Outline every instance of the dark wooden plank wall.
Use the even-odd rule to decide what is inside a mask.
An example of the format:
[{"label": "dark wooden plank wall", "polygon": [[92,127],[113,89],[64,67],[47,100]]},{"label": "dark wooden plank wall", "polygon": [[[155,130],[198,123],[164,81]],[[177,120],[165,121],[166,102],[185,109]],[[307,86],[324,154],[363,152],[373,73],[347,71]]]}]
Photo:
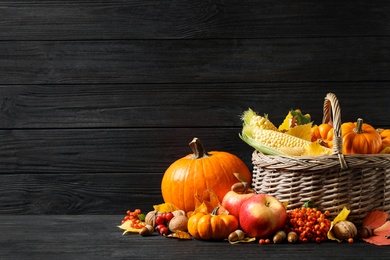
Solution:
[{"label": "dark wooden plank wall", "polygon": [[0,214],[122,214],[128,207],[149,210],[152,205],[162,202],[159,185],[164,171],[172,162],[190,152],[188,142],[195,136],[201,138],[208,150],[223,150],[236,154],[250,166],[251,149],[237,137],[241,129],[240,114],[249,107],[261,113],[268,113],[274,122],[280,122],[290,108],[300,108],[311,115],[316,123],[321,122],[323,99],[327,92],[335,92],[340,101],[343,121],[353,121],[359,116],[378,127],[390,127],[389,107],[390,83],[390,2],[385,0],[371,1],[276,1],[272,0],[214,1],[138,0],[108,1],[39,0],[35,1],[0,1]]}]

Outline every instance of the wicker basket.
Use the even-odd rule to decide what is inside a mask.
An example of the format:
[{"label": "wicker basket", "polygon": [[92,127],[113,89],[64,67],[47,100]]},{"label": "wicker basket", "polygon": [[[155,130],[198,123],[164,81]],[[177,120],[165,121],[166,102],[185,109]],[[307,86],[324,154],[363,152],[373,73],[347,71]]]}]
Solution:
[{"label": "wicker basket", "polygon": [[351,210],[348,219],[359,225],[368,212],[374,209],[390,211],[390,154],[364,154],[344,155],[340,152],[342,148],[340,108],[335,94],[330,93],[325,97],[323,122],[330,122],[332,112],[334,132],[334,146],[332,155],[316,156],[301,156],[297,157],[265,155],[256,150],[252,153],[253,171],[252,187],[258,193],[266,193],[274,196],[281,201],[288,201],[288,209],[300,207],[310,199],[318,209],[331,211],[331,220],[342,210],[344,206]]}]

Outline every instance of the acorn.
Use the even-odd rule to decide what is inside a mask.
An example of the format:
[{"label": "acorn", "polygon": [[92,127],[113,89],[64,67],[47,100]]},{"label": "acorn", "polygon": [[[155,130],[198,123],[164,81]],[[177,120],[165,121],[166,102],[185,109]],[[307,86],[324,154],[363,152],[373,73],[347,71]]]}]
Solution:
[{"label": "acorn", "polygon": [[278,231],[274,236],[273,239],[273,243],[277,244],[278,243],[282,243],[286,238],[286,234],[285,232],[281,230],[282,231]]},{"label": "acorn", "polygon": [[148,224],[145,225],[145,226],[140,229],[139,234],[142,236],[148,236],[152,235],[154,231],[154,227]]},{"label": "acorn", "polygon": [[287,236],[287,241],[290,243],[296,243],[298,240],[298,236],[296,232],[292,231],[290,231]]},{"label": "acorn", "polygon": [[229,234],[228,239],[229,242],[236,242],[241,240],[245,238],[245,234],[242,230],[238,229],[233,232]]}]

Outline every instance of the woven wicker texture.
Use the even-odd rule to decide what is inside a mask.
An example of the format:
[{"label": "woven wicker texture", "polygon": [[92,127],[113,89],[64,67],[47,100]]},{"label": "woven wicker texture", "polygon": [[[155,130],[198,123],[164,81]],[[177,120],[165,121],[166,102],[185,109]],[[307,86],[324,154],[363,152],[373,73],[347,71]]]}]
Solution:
[{"label": "woven wicker texture", "polygon": [[340,152],[342,148],[340,108],[338,100],[332,92],[325,97],[323,123],[331,120],[330,112],[332,111],[334,131],[334,146],[332,155],[291,157],[287,156],[275,156],[265,155],[258,151],[254,151],[252,155],[253,169],[252,187],[258,193],[266,193],[274,196],[281,201],[288,201],[288,209],[300,207],[310,199],[318,209],[331,211],[331,220],[345,207],[351,210],[348,219],[359,225],[368,212],[374,209],[390,211],[390,154],[362,154],[344,155]]}]

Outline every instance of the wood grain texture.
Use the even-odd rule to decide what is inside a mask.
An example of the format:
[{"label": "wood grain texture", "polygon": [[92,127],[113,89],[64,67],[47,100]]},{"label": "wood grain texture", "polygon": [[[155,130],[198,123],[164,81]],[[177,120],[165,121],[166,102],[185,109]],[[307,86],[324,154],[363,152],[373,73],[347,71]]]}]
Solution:
[{"label": "wood grain texture", "polygon": [[1,174],[10,173],[109,173],[135,173],[139,172],[146,173],[163,173],[170,164],[192,152],[188,144],[194,137],[198,137],[208,151],[227,151],[235,154],[250,164],[252,148],[239,139],[238,133],[242,130],[238,128],[180,128],[176,129],[168,128],[152,128],[150,129],[77,129],[61,130],[55,129],[49,130],[10,130],[0,131],[0,170]]},{"label": "wood grain texture", "polygon": [[241,126],[240,116],[249,106],[260,114],[266,113],[275,124],[280,124],[289,110],[293,108],[299,108],[306,113],[310,113],[315,124],[322,121],[324,96],[331,91],[336,94],[340,102],[342,122],[353,121],[361,116],[367,122],[379,127],[390,127],[389,119],[387,110],[383,108],[389,105],[390,88],[387,82],[320,82],[318,83],[260,83],[172,84],[78,85],[6,85],[0,87],[1,98],[0,103],[0,129],[45,129],[54,128],[58,129],[71,128],[160,128],[237,127]]},{"label": "wood grain texture", "polygon": [[[231,1],[104,0],[89,1],[69,0],[17,1],[0,1],[0,214],[113,214],[135,207],[145,208],[161,201],[160,177],[173,161],[191,152],[187,144],[195,136],[200,138],[208,150],[221,150],[237,154],[250,168],[252,148],[239,139],[238,134],[241,130],[240,114],[249,107],[262,114],[266,112],[277,125],[292,107],[311,114],[316,123],[321,122],[323,101],[326,93],[333,92],[339,97],[343,121],[354,121],[358,116],[378,127],[390,127],[389,109],[390,85],[390,3],[384,0],[372,1],[313,1],[255,0]],[[58,252],[32,243],[26,251],[38,246],[50,255]],[[77,245],[68,244],[69,249],[79,253]],[[85,245],[91,250],[96,250],[93,246]]]},{"label": "wood grain texture", "polygon": [[179,1],[160,0],[146,1],[139,0],[93,1],[53,1],[42,0],[41,1],[2,1],[0,12],[2,19],[0,26],[0,40],[36,40],[49,39],[53,40],[102,39],[172,39],[195,38],[254,38],[305,37],[376,36],[380,35],[389,36],[390,32],[390,23],[388,14],[390,10],[390,4],[386,0],[370,1],[336,1],[302,1],[244,0],[239,2],[231,0],[205,1],[195,0]]},{"label": "wood grain texture", "polygon": [[3,234],[0,238],[0,259],[16,260],[23,259],[28,255],[28,259],[126,259],[130,258],[141,259],[207,259],[211,257],[215,259],[238,259],[244,256],[249,259],[257,259],[260,253],[264,259],[275,259],[287,256],[291,259],[307,259],[308,255],[321,259],[371,259],[374,255],[376,259],[388,259],[388,247],[382,247],[374,246],[364,242],[358,241],[352,244],[334,242],[290,244],[272,244],[265,246],[261,246],[256,242],[232,245],[225,241],[205,241],[195,240],[181,241],[165,238],[156,234],[148,237],[142,237],[137,234],[122,236],[122,232],[117,226],[124,215],[118,215],[58,216],[16,216],[12,215],[6,216],[0,216],[0,228]]},{"label": "wood grain texture", "polygon": [[160,187],[162,177],[162,173],[137,173],[133,172],[121,173],[101,173],[87,174],[80,171],[79,173],[65,174],[1,174],[2,183],[6,183],[0,191],[0,215],[5,214],[31,215],[48,214],[52,214],[56,215],[63,214],[72,215],[85,214],[89,215],[100,214],[121,214],[125,215],[128,209],[140,208],[144,211],[152,210],[152,205],[163,203]]},{"label": "wood grain texture", "polygon": [[338,37],[336,38],[305,38],[247,39],[166,40],[160,41],[151,40],[113,41],[0,41],[0,84],[77,84],[152,83],[196,83],[273,82],[301,82],[376,81],[390,81],[390,37]]}]

